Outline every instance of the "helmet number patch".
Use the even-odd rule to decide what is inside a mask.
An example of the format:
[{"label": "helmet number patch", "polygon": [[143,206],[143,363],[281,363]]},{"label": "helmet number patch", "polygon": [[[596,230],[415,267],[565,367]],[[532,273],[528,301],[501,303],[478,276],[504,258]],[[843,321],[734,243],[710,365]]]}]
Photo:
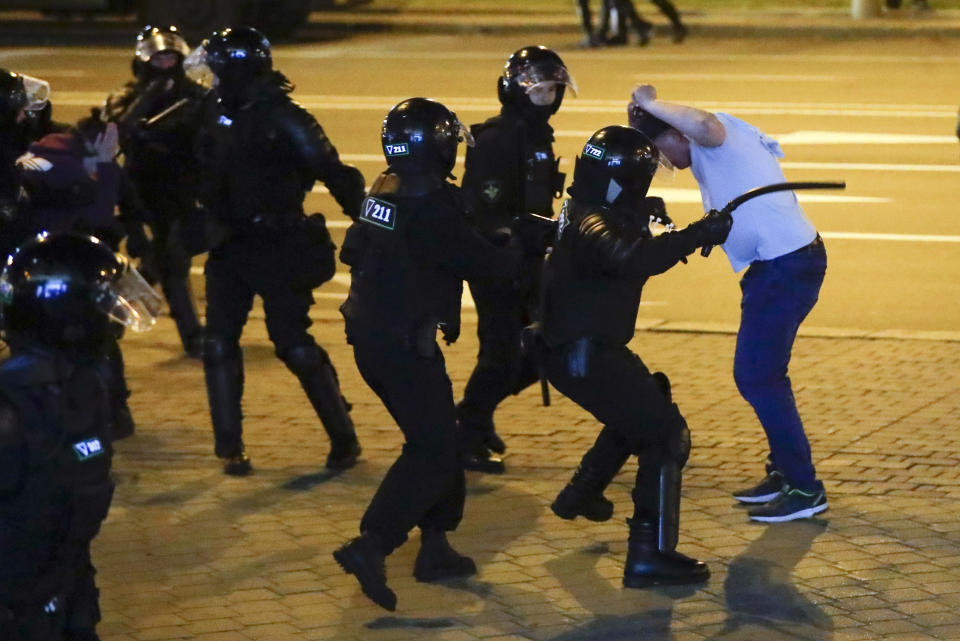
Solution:
[{"label": "helmet number patch", "polygon": [[598,160],[602,160],[605,154],[605,149],[591,144],[587,143],[583,150],[583,155],[591,157]]},{"label": "helmet number patch", "polygon": [[99,438],[93,438],[75,443],[72,447],[79,461],[84,461],[97,456],[104,454],[105,451]]},{"label": "helmet number patch", "polygon": [[404,156],[409,155],[409,147],[408,143],[396,143],[394,144],[388,144],[384,145],[385,155],[388,157]]},{"label": "helmet number patch", "polygon": [[396,208],[394,204],[372,197],[367,197],[364,201],[359,219],[363,222],[381,227],[390,230],[395,229],[396,215]]}]

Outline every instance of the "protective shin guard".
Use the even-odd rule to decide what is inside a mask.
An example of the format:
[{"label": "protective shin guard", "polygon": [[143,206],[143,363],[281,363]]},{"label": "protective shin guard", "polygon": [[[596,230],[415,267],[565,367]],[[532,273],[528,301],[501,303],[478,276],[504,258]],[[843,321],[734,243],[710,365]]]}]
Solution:
[{"label": "protective shin guard", "polygon": [[679,540],[679,521],[681,486],[682,481],[680,465],[675,461],[671,459],[662,463],[659,472],[659,484],[658,501],[659,507],[658,530],[658,547],[660,551],[665,552],[675,550]]},{"label": "protective shin guard", "polygon": [[218,336],[207,336],[204,346],[204,370],[215,441],[215,452],[218,457],[225,458],[239,457],[243,454],[241,401],[243,390],[244,378],[242,356],[238,345],[228,342]]},{"label": "protective shin guard", "polygon": [[630,529],[624,573],[623,586],[631,588],[641,588],[659,585],[673,585],[697,583],[702,582],[709,578],[709,569],[706,564],[674,551],[661,551],[658,547],[657,523],[652,520],[635,519],[626,519]]},{"label": "protective shin guard", "polygon": [[297,376],[306,394],[322,423],[331,441],[331,450],[326,462],[326,467],[334,469],[345,469],[354,466],[361,450],[345,400],[341,394],[336,373],[324,350],[316,345],[297,346],[280,356],[290,370]]}]

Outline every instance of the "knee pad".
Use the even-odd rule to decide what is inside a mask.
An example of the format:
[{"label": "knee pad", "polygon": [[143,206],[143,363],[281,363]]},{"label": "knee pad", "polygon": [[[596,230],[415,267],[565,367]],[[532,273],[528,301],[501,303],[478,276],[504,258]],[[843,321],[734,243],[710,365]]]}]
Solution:
[{"label": "knee pad", "polygon": [[237,357],[240,353],[239,343],[228,339],[220,335],[213,333],[208,333],[204,336],[203,343],[203,359],[205,363],[212,364],[224,363]]},{"label": "knee pad", "polygon": [[331,363],[326,352],[319,345],[311,344],[309,345],[300,345],[282,350],[277,350],[277,355],[296,376],[301,377],[319,371]]}]

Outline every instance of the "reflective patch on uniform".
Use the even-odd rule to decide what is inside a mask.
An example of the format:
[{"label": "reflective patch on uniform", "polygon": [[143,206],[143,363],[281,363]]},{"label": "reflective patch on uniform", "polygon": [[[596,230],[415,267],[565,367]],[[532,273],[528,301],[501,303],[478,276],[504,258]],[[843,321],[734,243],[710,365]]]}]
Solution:
[{"label": "reflective patch on uniform", "polygon": [[583,150],[583,155],[599,160],[603,159],[605,153],[605,149],[591,144],[587,143]]},{"label": "reflective patch on uniform", "polygon": [[568,206],[570,200],[564,200],[561,209],[561,211],[557,219],[557,226],[556,239],[559,240],[564,230],[569,223]]},{"label": "reflective patch on uniform", "polygon": [[496,180],[489,180],[482,183],[480,192],[486,202],[493,203],[499,201],[502,195],[502,189],[500,181]]},{"label": "reflective patch on uniform", "polygon": [[535,159],[538,161],[547,161],[551,159],[548,153],[543,151],[536,151],[534,154]]},{"label": "reflective patch on uniform", "polygon": [[221,115],[218,120],[218,125],[225,127],[231,127],[234,121],[225,115]]},{"label": "reflective patch on uniform", "polygon": [[390,230],[395,228],[397,210],[394,204],[372,197],[368,197],[364,200],[359,219],[363,222],[381,227]]},{"label": "reflective patch on uniform", "polygon": [[404,156],[409,155],[409,145],[406,143],[397,143],[395,144],[388,144],[384,145],[385,156],[389,157]]},{"label": "reflective patch on uniform", "polygon": [[17,166],[22,170],[29,171],[46,172],[51,170],[55,166],[49,160],[35,155],[31,152],[27,152],[18,158],[16,162]]},{"label": "reflective patch on uniform", "polygon": [[104,454],[105,450],[99,438],[93,438],[78,442],[73,445],[73,449],[79,461],[84,461],[97,456]]}]

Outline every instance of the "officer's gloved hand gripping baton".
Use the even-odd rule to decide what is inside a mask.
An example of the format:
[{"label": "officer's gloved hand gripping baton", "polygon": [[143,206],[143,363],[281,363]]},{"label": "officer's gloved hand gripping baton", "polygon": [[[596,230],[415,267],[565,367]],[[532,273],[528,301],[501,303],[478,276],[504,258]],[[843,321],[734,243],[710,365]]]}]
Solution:
[{"label": "officer's gloved hand gripping baton", "polygon": [[[759,196],[780,191],[787,191],[815,189],[845,189],[845,182],[842,181],[838,182],[790,182],[778,183],[756,188],[749,191],[737,197],[728,203],[720,212],[722,214],[730,214],[739,206],[745,202]],[[701,255],[705,257],[709,255],[712,249],[712,245],[706,245],[701,250]]]}]

